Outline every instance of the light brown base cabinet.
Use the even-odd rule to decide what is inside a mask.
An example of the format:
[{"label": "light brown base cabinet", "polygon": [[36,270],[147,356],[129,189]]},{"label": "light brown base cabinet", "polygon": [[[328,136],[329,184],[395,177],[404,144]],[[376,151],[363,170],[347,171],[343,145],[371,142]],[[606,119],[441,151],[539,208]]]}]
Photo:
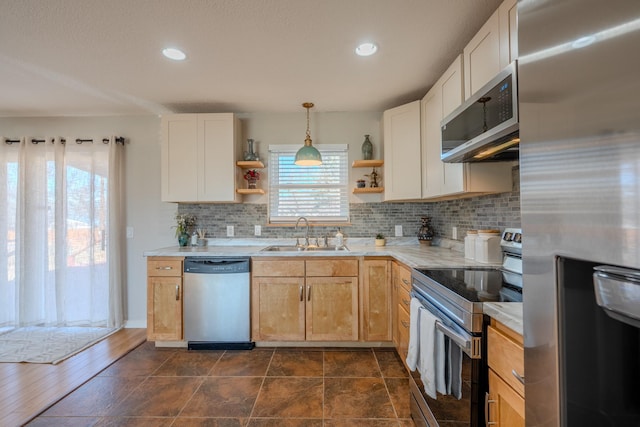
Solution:
[{"label": "light brown base cabinet", "polygon": [[[522,336],[493,319],[487,329],[487,356],[489,368],[489,392],[486,397],[487,419],[493,425],[516,427],[525,426],[524,373],[524,353]],[[516,376],[520,376],[521,380]]]},{"label": "light brown base cabinet", "polygon": [[305,293],[305,282],[304,277],[253,277],[252,282],[252,318],[253,340],[275,341],[279,340],[286,341],[304,341],[306,336]]},{"label": "light brown base cabinet", "polygon": [[337,257],[291,258],[252,259],[252,340],[260,341],[391,341],[390,263],[388,259],[365,260],[360,258]]},{"label": "light brown base cabinet", "polygon": [[405,364],[408,351],[409,341],[410,311],[411,270],[411,269],[400,263],[394,261],[393,266],[393,284],[395,312],[394,323],[394,343],[398,353]]},{"label": "light brown base cabinet", "polygon": [[362,323],[363,327],[362,336],[364,341],[392,341],[393,336],[392,325],[392,299],[391,272],[391,261],[385,258],[381,259],[369,258],[365,258],[362,262],[362,304],[363,308],[362,312],[363,318]]},{"label": "light brown base cabinet", "polygon": [[[360,257],[274,257],[270,258],[252,258],[251,289],[251,320],[252,340],[268,342],[324,341],[329,342],[340,341],[391,342],[393,338],[393,288],[391,282],[391,259],[383,257],[364,258]],[[149,257],[147,263],[147,337],[153,341],[181,341],[183,337],[183,257]]]},{"label": "light brown base cabinet", "polygon": [[172,341],[181,340],[183,336],[182,310],[183,290],[183,258],[177,257],[149,257],[147,261],[147,338],[151,341]]},{"label": "light brown base cabinet", "polygon": [[256,341],[333,341],[356,340],[358,333],[358,265],[356,259],[300,259],[283,258],[266,260],[252,260],[252,339]]},{"label": "light brown base cabinet", "polygon": [[306,277],[306,327],[306,339],[310,341],[354,341],[358,339],[358,277]]}]

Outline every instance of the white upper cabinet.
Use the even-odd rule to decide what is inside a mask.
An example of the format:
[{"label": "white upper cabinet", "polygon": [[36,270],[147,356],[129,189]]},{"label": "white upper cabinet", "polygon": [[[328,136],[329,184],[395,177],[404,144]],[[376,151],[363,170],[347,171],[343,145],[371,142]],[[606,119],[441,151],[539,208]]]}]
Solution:
[{"label": "white upper cabinet", "polygon": [[431,185],[430,188],[438,188],[437,192],[426,191],[423,195],[424,198],[440,197],[464,191],[463,178],[465,165],[457,163],[445,163],[440,159],[441,153],[441,120],[462,104],[463,100],[463,76],[462,55],[459,55],[433,87],[438,93],[439,104],[429,111],[435,117],[425,116],[425,123],[429,123],[429,127],[433,128],[433,132],[429,132],[427,140],[423,141],[423,146],[433,154],[428,160],[427,167],[427,174],[430,168],[438,171],[438,178],[437,185]]},{"label": "white upper cabinet", "polygon": [[422,146],[424,171],[423,178],[423,198],[436,198],[457,191],[462,174],[462,164],[453,164],[441,162],[441,120],[447,115],[460,106],[463,100],[463,79],[462,58],[460,54],[422,100]]},{"label": "white upper cabinet", "polygon": [[161,121],[162,142],[161,157],[161,193],[162,201],[196,201],[198,192],[197,183],[198,175],[196,165],[198,160],[197,151],[197,120],[195,114],[177,114],[179,115],[162,116]]},{"label": "white upper cabinet", "polygon": [[179,114],[163,116],[161,120],[162,138],[162,171],[161,176],[162,200],[169,202],[236,202],[238,197],[235,191],[237,170],[235,164],[238,155],[239,121],[232,113],[223,113],[221,114]]},{"label": "white upper cabinet", "polygon": [[517,16],[517,0],[505,0],[498,9],[500,28],[500,56],[501,68],[503,68],[518,58]]},{"label": "white upper cabinet", "polygon": [[436,85],[441,87],[442,99],[442,119],[448,115],[461,105],[464,99],[463,95],[464,87],[463,78],[462,55],[459,55],[445,72],[436,84]]},{"label": "white upper cabinet", "polygon": [[465,99],[467,99],[487,82],[497,75],[500,70],[500,49],[499,12],[497,9],[463,50],[464,61],[465,89]]},{"label": "white upper cabinet", "polygon": [[462,56],[459,56],[436,83],[422,100],[422,162],[424,166],[423,183],[423,198],[432,200],[472,196],[472,195],[507,192],[512,190],[511,162],[489,163],[444,163],[441,159],[441,131],[440,126],[441,120],[462,104],[463,81]]},{"label": "white upper cabinet", "polygon": [[[512,162],[472,163],[446,163],[441,161],[441,120],[463,103],[463,55],[459,55],[422,100],[388,110],[384,112],[385,192],[385,200],[439,200],[472,196],[482,194],[508,192],[512,190]],[[416,147],[416,138],[420,139],[420,144]]]},{"label": "white upper cabinet", "polygon": [[398,200],[421,199],[422,169],[420,151],[421,153],[420,100],[409,103],[383,112],[384,140],[384,171],[385,185],[384,200]]},{"label": "white upper cabinet", "polygon": [[465,99],[467,99],[502,70],[507,65],[517,58],[518,51],[517,40],[517,0],[505,0],[467,45],[463,51],[463,55],[465,83]]},{"label": "white upper cabinet", "polygon": [[442,96],[441,87],[436,83],[422,100],[422,162],[424,166],[422,189],[423,189],[423,197],[437,197],[442,193],[442,189],[444,182],[444,164],[440,159],[441,148],[440,139],[440,125],[442,105]]}]

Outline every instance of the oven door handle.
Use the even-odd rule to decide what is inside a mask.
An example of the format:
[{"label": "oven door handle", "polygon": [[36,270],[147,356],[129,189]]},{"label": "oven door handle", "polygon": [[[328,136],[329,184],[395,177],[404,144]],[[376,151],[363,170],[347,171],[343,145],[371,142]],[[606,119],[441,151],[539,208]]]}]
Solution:
[{"label": "oven door handle", "polygon": [[481,356],[481,342],[480,338],[476,337],[470,337],[468,338],[459,334],[455,331],[439,321],[436,321],[436,328],[442,332],[446,336],[456,343],[467,355],[473,359],[479,359]]},{"label": "oven door handle", "polygon": [[429,301],[414,290],[410,294],[421,302],[422,308],[432,313],[437,319],[435,323],[435,327],[459,346],[466,355],[473,359],[480,359],[482,356],[481,352],[482,346],[481,341],[481,337],[474,336],[469,334],[462,334],[444,323],[438,309]]}]

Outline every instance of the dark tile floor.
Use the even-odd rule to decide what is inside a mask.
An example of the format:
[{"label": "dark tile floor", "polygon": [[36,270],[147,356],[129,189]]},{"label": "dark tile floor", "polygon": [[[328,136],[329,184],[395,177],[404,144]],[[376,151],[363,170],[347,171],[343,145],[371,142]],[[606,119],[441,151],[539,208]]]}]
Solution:
[{"label": "dark tile floor", "polygon": [[115,426],[234,427],[238,426],[259,427],[344,427],[351,426],[374,427],[413,427],[409,412],[408,375],[399,357],[393,349],[325,349],[257,348],[251,351],[189,351],[182,349],[157,349],[148,341],[131,352],[29,423],[30,427],[47,426]]}]

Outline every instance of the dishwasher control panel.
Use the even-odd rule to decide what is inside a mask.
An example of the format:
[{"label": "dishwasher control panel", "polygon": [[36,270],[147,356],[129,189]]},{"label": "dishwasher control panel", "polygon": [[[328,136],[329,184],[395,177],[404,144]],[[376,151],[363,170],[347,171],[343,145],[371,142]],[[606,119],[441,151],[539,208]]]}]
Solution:
[{"label": "dishwasher control panel", "polygon": [[250,257],[186,257],[184,263],[184,273],[207,274],[225,274],[248,273],[250,270]]}]

